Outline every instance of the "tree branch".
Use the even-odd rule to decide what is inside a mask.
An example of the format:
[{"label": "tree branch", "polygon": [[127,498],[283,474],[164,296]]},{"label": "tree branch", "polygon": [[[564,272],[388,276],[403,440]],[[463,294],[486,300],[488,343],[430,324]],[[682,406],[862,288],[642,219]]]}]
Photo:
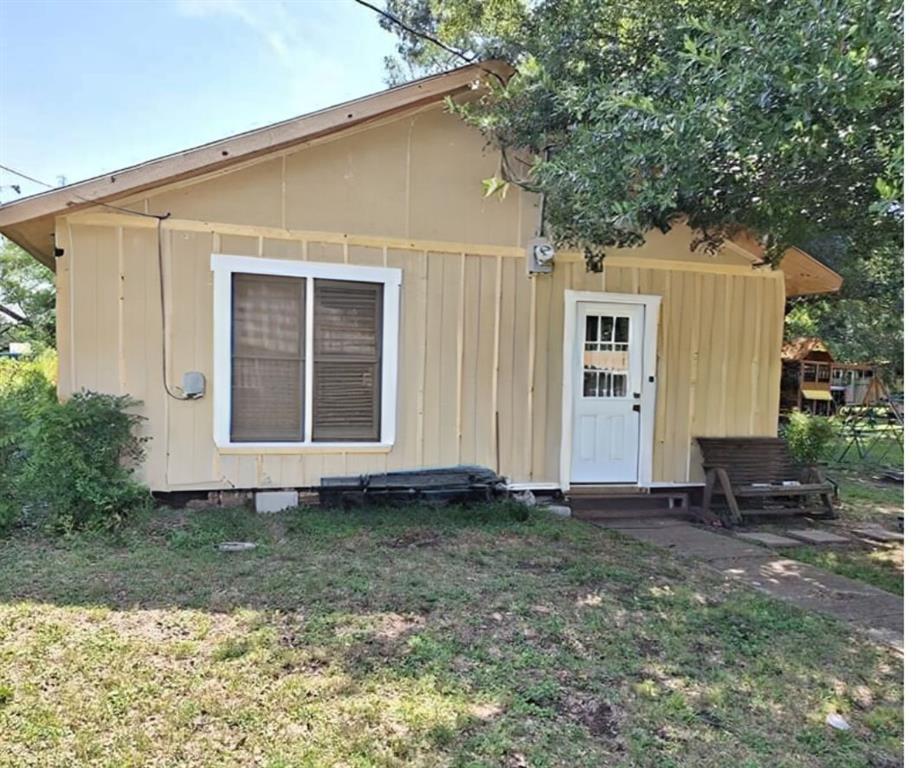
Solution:
[{"label": "tree branch", "polygon": [[6,315],[18,323],[26,325],[31,327],[33,324],[31,320],[15,311],[1,304],[0,305],[0,312]]}]

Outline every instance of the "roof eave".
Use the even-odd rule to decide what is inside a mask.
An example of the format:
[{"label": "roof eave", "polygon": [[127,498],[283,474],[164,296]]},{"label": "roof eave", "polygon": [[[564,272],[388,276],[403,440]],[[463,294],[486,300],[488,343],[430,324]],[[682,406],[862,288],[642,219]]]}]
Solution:
[{"label": "roof eave", "polygon": [[512,72],[511,67],[503,62],[492,61],[473,64],[418,80],[355,100],[159,158],[70,185],[0,205],[0,232],[19,244],[45,264],[48,257],[53,264],[52,248],[46,249],[17,233],[24,225],[35,225],[41,220],[102,204],[153,188],[211,172],[356,126],[360,124],[424,106],[470,88],[483,77],[495,72],[504,77]]}]

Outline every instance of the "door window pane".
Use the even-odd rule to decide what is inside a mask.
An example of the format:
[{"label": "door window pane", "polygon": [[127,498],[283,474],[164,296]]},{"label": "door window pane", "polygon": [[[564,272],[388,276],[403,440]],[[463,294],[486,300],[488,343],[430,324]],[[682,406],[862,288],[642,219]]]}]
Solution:
[{"label": "door window pane", "polygon": [[585,315],[585,338],[583,342],[583,396],[589,398],[604,398],[625,397],[629,395],[628,377],[629,365],[629,318],[611,315]]}]

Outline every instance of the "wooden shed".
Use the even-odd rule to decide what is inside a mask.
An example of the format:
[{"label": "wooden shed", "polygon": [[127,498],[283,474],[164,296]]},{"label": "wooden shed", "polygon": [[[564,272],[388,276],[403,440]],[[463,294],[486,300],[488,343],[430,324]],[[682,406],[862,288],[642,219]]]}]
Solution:
[{"label": "wooden shed", "polygon": [[1,206],[0,231],[57,271],[60,397],[84,389],[130,394],[141,400],[149,447],[142,478],[157,491],[315,487],[324,476],[471,463],[491,467],[521,486],[623,485],[642,489],[700,483],[703,475],[694,436],[775,435],[780,401],[780,354],[786,293],[836,291],[840,278],[801,251],[791,251],[779,270],[759,265],[761,248],[750,238],[727,242],[715,256],[691,248],[693,233],[683,226],[649,234],[644,247],[609,251],[603,273],[587,272],[582,253],[559,251],[548,273],[529,275],[527,245],[539,232],[540,198],[513,188],[504,199],[482,197],[481,181],[499,172],[500,158],[475,131],[443,107],[445,97],[474,98],[486,88],[486,73],[473,65],[335,107]]}]

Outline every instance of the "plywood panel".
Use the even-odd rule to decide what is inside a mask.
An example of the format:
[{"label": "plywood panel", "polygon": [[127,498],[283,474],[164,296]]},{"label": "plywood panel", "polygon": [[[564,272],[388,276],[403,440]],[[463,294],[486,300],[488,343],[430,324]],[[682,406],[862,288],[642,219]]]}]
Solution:
[{"label": "plywood panel", "polygon": [[115,227],[73,225],[70,230],[72,259],[70,279],[74,306],[72,316],[74,378],[77,390],[82,389],[118,394],[120,389],[119,372],[118,302],[119,294],[118,233]]},{"label": "plywood panel", "polygon": [[524,264],[521,259],[502,259],[502,295],[500,322],[501,327],[498,386],[499,390],[499,413],[500,471],[516,481],[530,480],[529,466],[533,423],[528,411],[529,385],[529,348],[535,335],[531,323],[531,298],[534,279],[527,276]]},{"label": "plywood panel", "polygon": [[277,227],[283,226],[281,209],[282,193],[282,160],[278,158],[264,160],[254,165],[229,172],[189,185],[181,185],[148,197],[149,212],[161,214],[170,213],[172,218],[216,222],[242,222],[254,226]]},{"label": "plywood panel", "polygon": [[227,234],[221,234],[219,238],[219,253],[232,255],[249,256],[259,256],[260,240],[258,237]]},{"label": "plywood panel", "polygon": [[455,287],[461,287],[462,261],[451,254],[429,253],[428,259],[427,337],[425,367],[423,464],[429,466],[457,463],[459,457],[458,412],[459,404],[459,318],[463,318],[460,309],[462,292]]},{"label": "plywood panel", "polygon": [[340,244],[310,241],[305,245],[307,260],[312,261],[334,263],[344,263],[344,246]]},{"label": "plywood panel", "polygon": [[123,289],[122,335],[124,339],[123,355],[126,378],[125,392],[143,403],[143,412],[146,417],[140,432],[151,440],[146,444],[147,456],[145,467],[147,484],[160,484],[165,481],[166,434],[161,427],[165,418],[165,392],[162,385],[161,320],[158,286],[158,263],[156,257],[157,231],[125,228],[122,241]]},{"label": "plywood panel", "polygon": [[422,462],[426,346],[427,342],[427,258],[424,252],[393,250],[387,252],[388,266],[402,269],[402,298],[400,308],[400,337],[396,445],[387,459],[387,465],[391,468],[409,468],[421,466]]},{"label": "plywood panel", "polygon": [[[637,291],[662,296],[658,350],[658,387],[653,478],[657,483],[698,480],[700,459],[692,439],[703,434],[773,434],[776,422],[783,292],[782,280],[765,273],[743,275],[615,266],[609,260],[602,274],[587,273],[580,262],[559,262],[553,275],[529,278],[522,258],[360,246],[230,233],[167,231],[165,244],[170,384],[176,386],[185,370],[199,370],[212,377],[212,285],[208,259],[214,250],[336,263],[395,266],[403,269],[397,435],[395,447],[389,454],[331,453],[219,455],[212,444],[212,401],[180,402],[167,398],[162,387],[160,323],[155,229],[76,226],[71,246],[62,226],[59,236],[70,246],[58,274],[62,292],[72,288],[79,311],[62,317],[62,351],[73,338],[75,387],[107,386],[142,398],[151,442],[144,478],[157,489],[200,487],[302,487],[316,485],[322,476],[440,465],[466,461],[496,466],[515,480],[557,481],[561,433],[564,299],[566,289],[623,292]],[[496,457],[496,412],[499,416],[500,452]]]},{"label": "plywood panel", "polygon": [[[210,264],[212,238],[206,233],[173,231],[168,233],[164,246],[169,300],[166,304],[168,355],[170,365],[167,370],[167,378],[170,388],[177,389],[184,371],[201,371],[212,383],[212,294]],[[215,482],[213,471],[212,409],[199,407],[199,401],[185,401],[169,398],[167,402],[169,443],[168,468],[168,482],[178,484]]]},{"label": "plywood panel", "polygon": [[65,398],[73,393],[75,376],[73,366],[74,353],[73,348],[73,325],[71,318],[73,307],[71,299],[72,283],[71,274],[73,259],[73,252],[69,228],[66,221],[59,219],[56,223],[55,244],[63,250],[63,255],[57,259],[55,276],[56,288],[56,337],[58,353],[58,397]]},{"label": "plywood panel", "polygon": [[301,260],[303,256],[303,244],[301,240],[291,239],[263,238],[262,243],[262,255],[266,258],[297,260]]}]

